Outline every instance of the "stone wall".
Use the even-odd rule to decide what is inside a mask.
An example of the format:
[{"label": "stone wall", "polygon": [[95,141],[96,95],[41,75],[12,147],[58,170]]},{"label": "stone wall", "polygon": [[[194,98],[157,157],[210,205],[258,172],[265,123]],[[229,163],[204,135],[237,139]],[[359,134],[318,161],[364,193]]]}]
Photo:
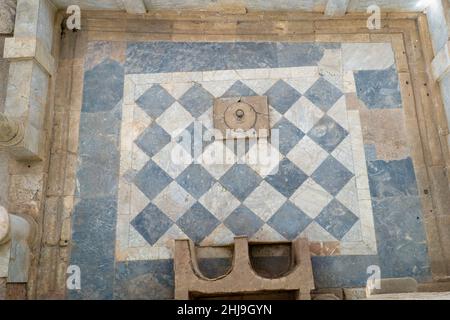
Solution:
[{"label": "stone wall", "polygon": [[[7,36],[1,35],[0,38],[0,94],[0,112],[4,112],[4,106],[6,94],[8,74],[9,70],[9,63],[3,57],[3,52],[5,37]],[[0,205],[7,206],[8,183],[9,179],[8,168],[8,156],[6,152],[0,151],[0,181],[3,181],[0,184]]]}]

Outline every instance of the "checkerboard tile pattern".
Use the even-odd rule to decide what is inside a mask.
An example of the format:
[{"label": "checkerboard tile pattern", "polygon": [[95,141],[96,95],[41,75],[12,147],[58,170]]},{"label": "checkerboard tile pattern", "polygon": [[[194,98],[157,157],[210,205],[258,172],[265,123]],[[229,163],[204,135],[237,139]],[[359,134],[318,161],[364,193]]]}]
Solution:
[{"label": "checkerboard tile pattern", "polygon": [[[343,254],[376,254],[376,244],[373,223],[371,199],[367,196],[368,188],[367,170],[358,111],[347,110],[344,92],[319,74],[318,66],[290,68],[126,75],[121,136],[121,155],[116,255],[121,260],[149,260],[172,258],[173,238],[188,237],[200,245],[227,243],[236,235],[245,235],[258,240],[292,240],[299,236],[306,236],[315,241],[340,241]],[[218,97],[267,95],[270,106],[270,122],[273,134],[269,140],[250,141],[240,149],[228,141],[215,140],[211,132],[213,99]],[[251,160],[262,147],[270,151],[270,161],[259,163]],[[191,141],[199,131],[202,140]],[[213,160],[226,159],[226,163],[218,164]]]}]

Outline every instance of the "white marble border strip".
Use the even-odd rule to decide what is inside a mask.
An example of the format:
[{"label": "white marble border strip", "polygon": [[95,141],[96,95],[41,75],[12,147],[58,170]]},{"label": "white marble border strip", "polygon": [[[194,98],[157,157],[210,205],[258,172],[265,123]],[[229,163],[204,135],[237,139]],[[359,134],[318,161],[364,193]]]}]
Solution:
[{"label": "white marble border strip", "polygon": [[341,255],[366,255],[377,254],[377,250],[375,230],[373,217],[372,202],[370,193],[368,175],[361,124],[359,110],[347,110],[349,126],[349,128],[352,146],[353,157],[359,207],[359,216],[361,224],[361,230],[362,242],[341,242]]}]

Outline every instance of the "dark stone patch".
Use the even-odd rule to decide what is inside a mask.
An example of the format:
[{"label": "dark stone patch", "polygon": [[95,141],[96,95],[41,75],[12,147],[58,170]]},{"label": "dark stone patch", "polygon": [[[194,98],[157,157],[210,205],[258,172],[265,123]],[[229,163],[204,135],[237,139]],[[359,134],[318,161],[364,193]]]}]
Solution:
[{"label": "dark stone patch", "polygon": [[154,121],[149,127],[147,127],[135,141],[136,145],[144,151],[148,156],[152,157],[162,150],[165,146],[171,142],[171,136],[160,126]]},{"label": "dark stone patch", "polygon": [[316,66],[323,57],[325,48],[324,46],[312,43],[304,43],[300,44],[294,43],[277,43],[277,51],[278,65],[279,67],[308,66]]},{"label": "dark stone patch", "polygon": [[421,281],[430,280],[430,270],[428,258],[426,238],[424,229],[420,197],[410,197],[399,196],[397,197],[388,197],[381,199],[373,199],[373,205],[374,219],[379,257],[382,276],[384,278],[407,277],[413,277]]},{"label": "dark stone patch", "polygon": [[377,198],[404,196],[417,196],[418,192],[415,174],[412,159],[407,157],[406,159],[389,161],[380,160],[368,162],[368,171],[370,188],[372,197]]},{"label": "dark stone patch", "polygon": [[210,279],[214,279],[226,274],[230,269],[232,265],[232,258],[199,258],[198,261],[199,268],[203,275]]},{"label": "dark stone patch", "polygon": [[331,109],[331,108],[343,95],[342,91],[321,76],[304,95],[319,108],[323,111],[326,112]]},{"label": "dark stone patch", "polygon": [[301,130],[285,118],[284,117],[272,128],[278,130],[279,130],[279,152],[284,155],[287,155],[297,144],[305,135]]},{"label": "dark stone patch", "polygon": [[313,256],[312,259],[313,272],[316,289],[323,288],[359,287],[365,287],[369,276],[372,275],[367,273],[367,268],[372,265],[379,265],[378,256]]},{"label": "dark stone patch", "polygon": [[257,96],[258,94],[239,80],[238,79],[222,96],[222,98],[233,97],[240,97]]},{"label": "dark stone patch", "polygon": [[200,85],[198,84],[194,84],[179,100],[180,104],[188,111],[189,111],[194,118],[200,117],[204,113],[213,106],[214,98],[211,94]]},{"label": "dark stone patch", "polygon": [[402,108],[402,101],[397,71],[395,65],[394,65],[389,68],[384,70],[364,70],[355,72],[355,82],[358,96],[365,104],[370,109],[385,109]]},{"label": "dark stone patch", "polygon": [[124,79],[124,68],[117,62],[110,59],[106,59],[92,69],[85,72],[84,81],[83,97],[82,112],[95,112],[108,111],[114,108],[123,97]]},{"label": "dark stone patch", "polygon": [[166,174],[164,170],[160,168],[157,164],[150,160],[139,172],[136,176],[134,182],[137,187],[151,200],[152,200],[166,187],[174,180],[170,176]]},{"label": "dark stone patch", "polygon": [[114,299],[119,300],[151,300],[174,299],[174,277],[173,260],[152,260],[150,261],[141,261],[117,262],[115,271],[114,292]]},{"label": "dark stone patch", "polygon": [[341,240],[345,235],[353,226],[358,220],[358,217],[357,217],[337,200],[333,199],[322,211],[316,218],[315,221],[337,239]]},{"label": "dark stone patch", "polygon": [[72,227],[72,243],[70,264],[79,266],[82,272],[81,285],[81,290],[67,290],[69,299],[113,299],[114,267],[115,235],[116,229],[117,200],[115,196],[107,198],[87,199],[81,199],[74,208]]},{"label": "dark stone patch", "polygon": [[168,109],[175,101],[175,100],[163,87],[156,83],[136,100],[136,104],[144,110],[148,115],[154,119],[156,119]]},{"label": "dark stone patch", "polygon": [[268,98],[268,103],[278,111],[282,114],[286,113],[290,109],[294,103],[300,99],[301,95],[298,91],[284,81],[279,79],[265,94]]},{"label": "dark stone patch", "polygon": [[308,133],[308,136],[325,150],[330,153],[334,151],[337,146],[348,136],[348,132],[328,115],[323,116]]},{"label": "dark stone patch", "polygon": [[199,164],[192,164],[184,170],[176,179],[177,183],[181,186],[195,198],[198,199],[210,189],[214,184],[216,180]]}]

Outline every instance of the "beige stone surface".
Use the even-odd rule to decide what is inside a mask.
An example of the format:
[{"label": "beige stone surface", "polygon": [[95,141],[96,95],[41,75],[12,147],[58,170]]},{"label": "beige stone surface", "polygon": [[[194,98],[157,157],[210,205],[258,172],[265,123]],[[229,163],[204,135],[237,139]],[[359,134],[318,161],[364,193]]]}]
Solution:
[{"label": "beige stone surface", "polygon": [[441,292],[431,293],[433,292],[426,293],[422,293],[417,292],[413,293],[402,293],[382,294],[369,297],[365,300],[450,300],[450,292]]},{"label": "beige stone surface", "polygon": [[16,4],[16,0],[3,0],[0,4],[0,34],[10,34],[13,32],[14,28],[15,14]]}]

